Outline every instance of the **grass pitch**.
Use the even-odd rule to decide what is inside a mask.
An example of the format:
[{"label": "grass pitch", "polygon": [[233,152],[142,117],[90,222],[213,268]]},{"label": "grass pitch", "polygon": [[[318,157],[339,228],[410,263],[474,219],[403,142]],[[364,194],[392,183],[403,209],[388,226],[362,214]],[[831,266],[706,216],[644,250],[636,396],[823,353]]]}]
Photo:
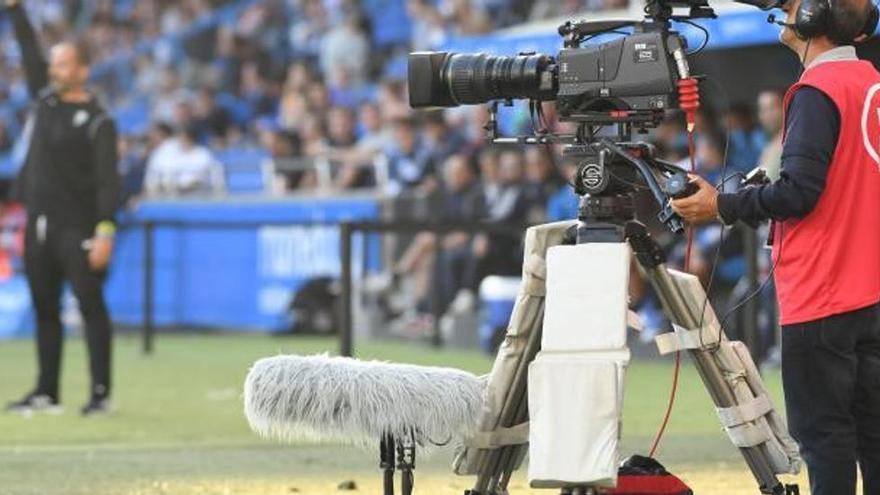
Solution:
[{"label": "grass pitch", "polygon": [[[0,414],[0,495],[265,495],[353,493],[380,494],[376,455],[337,445],[279,445],[257,438],[249,430],[242,412],[241,387],[249,365],[258,358],[281,353],[305,354],[335,350],[336,343],[330,339],[227,335],[160,335],[155,355],[143,357],[135,337],[118,338],[115,347],[115,414],[106,418],[80,419],[76,410],[85,400],[88,381],[84,345],[80,339],[69,339],[65,350],[62,399],[67,411],[59,416],[21,417]],[[756,494],[756,485],[741,458],[722,433],[710,401],[693,368],[684,360],[678,400],[658,458],[672,471],[689,481],[697,494]],[[667,400],[672,367],[666,362],[634,362],[627,373],[623,453],[645,453],[661,419]],[[488,372],[492,360],[476,352],[436,351],[418,344],[376,343],[359,345],[358,357],[431,365],[454,366],[477,373]],[[33,344],[28,341],[0,342],[0,401],[17,398],[32,385],[35,371]],[[461,495],[473,480],[449,475],[450,452],[444,450],[427,459],[417,459],[416,493],[426,495]],[[782,405],[778,372],[765,377],[778,405]],[[522,474],[511,484],[513,494],[554,492],[529,490]],[[354,480],[358,490],[346,493],[337,489],[340,482]]]}]

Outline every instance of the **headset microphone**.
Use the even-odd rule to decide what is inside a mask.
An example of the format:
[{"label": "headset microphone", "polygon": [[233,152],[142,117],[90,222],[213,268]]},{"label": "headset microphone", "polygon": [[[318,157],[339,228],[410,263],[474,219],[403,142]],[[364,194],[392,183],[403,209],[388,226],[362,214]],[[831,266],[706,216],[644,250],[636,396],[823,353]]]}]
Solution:
[{"label": "headset microphone", "polygon": [[796,30],[796,24],[792,23],[787,23],[783,21],[778,21],[775,14],[770,14],[767,19],[767,23],[775,24],[795,30]]}]

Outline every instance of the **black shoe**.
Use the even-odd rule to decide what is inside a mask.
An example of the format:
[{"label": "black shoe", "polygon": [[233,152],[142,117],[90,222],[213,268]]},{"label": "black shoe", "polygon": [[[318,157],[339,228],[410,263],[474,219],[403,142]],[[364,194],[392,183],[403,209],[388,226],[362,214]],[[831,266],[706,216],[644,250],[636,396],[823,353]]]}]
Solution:
[{"label": "black shoe", "polygon": [[63,410],[57,398],[38,392],[31,392],[19,401],[12,402],[8,403],[5,409],[8,413],[22,414],[27,415],[37,412],[45,412],[49,414],[60,414]]},{"label": "black shoe", "polygon": [[102,416],[110,415],[111,410],[111,406],[109,398],[92,398],[89,402],[82,407],[80,411],[81,415],[85,417]]}]

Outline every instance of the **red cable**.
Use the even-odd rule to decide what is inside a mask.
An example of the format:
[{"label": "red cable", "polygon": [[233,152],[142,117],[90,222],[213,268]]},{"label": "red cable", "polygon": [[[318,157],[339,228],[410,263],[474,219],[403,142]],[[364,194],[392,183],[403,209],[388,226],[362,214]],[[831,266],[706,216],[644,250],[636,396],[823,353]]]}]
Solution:
[{"label": "red cable", "polygon": [[[696,79],[690,78],[678,81],[680,108],[685,111],[687,126],[690,172],[695,173],[695,151],[694,132],[696,111],[699,107],[699,93]],[[649,457],[654,457],[667,427],[669,422],[677,393],[680,373],[681,354],[679,350],[675,353],[672,385],[666,411],[660,427],[651,445]],[[689,272],[693,242],[693,229],[688,226],[686,247],[683,270]]]},{"label": "red cable", "polygon": [[673,381],[667,408],[661,425],[653,441],[650,449],[649,456],[653,458],[668,425],[669,421],[676,397],[680,373],[679,374],[681,358],[680,353],[678,350],[675,354],[673,378]]}]

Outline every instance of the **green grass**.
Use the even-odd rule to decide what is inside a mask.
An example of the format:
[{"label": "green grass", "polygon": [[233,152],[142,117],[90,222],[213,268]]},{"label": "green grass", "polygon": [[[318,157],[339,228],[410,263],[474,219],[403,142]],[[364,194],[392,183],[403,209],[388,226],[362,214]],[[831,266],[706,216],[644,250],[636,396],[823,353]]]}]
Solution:
[{"label": "green grass", "polygon": [[[83,341],[74,339],[67,342],[62,387],[65,415],[24,417],[0,415],[0,495],[242,494],[335,493],[338,482],[353,478],[361,487],[358,493],[378,493],[374,454],[334,445],[277,445],[255,437],[249,430],[242,412],[241,385],[250,364],[258,358],[281,353],[307,354],[335,350],[335,341],[310,338],[282,339],[260,336],[224,335],[160,335],[155,355],[144,357],[135,338],[118,338],[115,347],[115,414],[107,418],[81,419],[75,412],[86,396],[87,376]],[[710,486],[733,482],[730,493],[753,493],[755,486],[737,452],[723,436],[708,397],[692,367],[685,360],[675,411],[658,457],[670,467]],[[623,452],[646,452],[665,408],[672,370],[668,362],[635,362],[627,373]],[[488,372],[492,361],[477,352],[435,351],[420,344],[385,343],[359,345],[359,357],[432,365],[452,366],[478,373]],[[32,385],[35,364],[31,342],[0,342],[0,400],[16,398]],[[420,458],[417,482],[418,493],[460,493],[470,480],[445,474],[452,454],[443,451],[424,463]],[[775,374],[767,377],[769,388],[779,397],[779,377]]]}]

